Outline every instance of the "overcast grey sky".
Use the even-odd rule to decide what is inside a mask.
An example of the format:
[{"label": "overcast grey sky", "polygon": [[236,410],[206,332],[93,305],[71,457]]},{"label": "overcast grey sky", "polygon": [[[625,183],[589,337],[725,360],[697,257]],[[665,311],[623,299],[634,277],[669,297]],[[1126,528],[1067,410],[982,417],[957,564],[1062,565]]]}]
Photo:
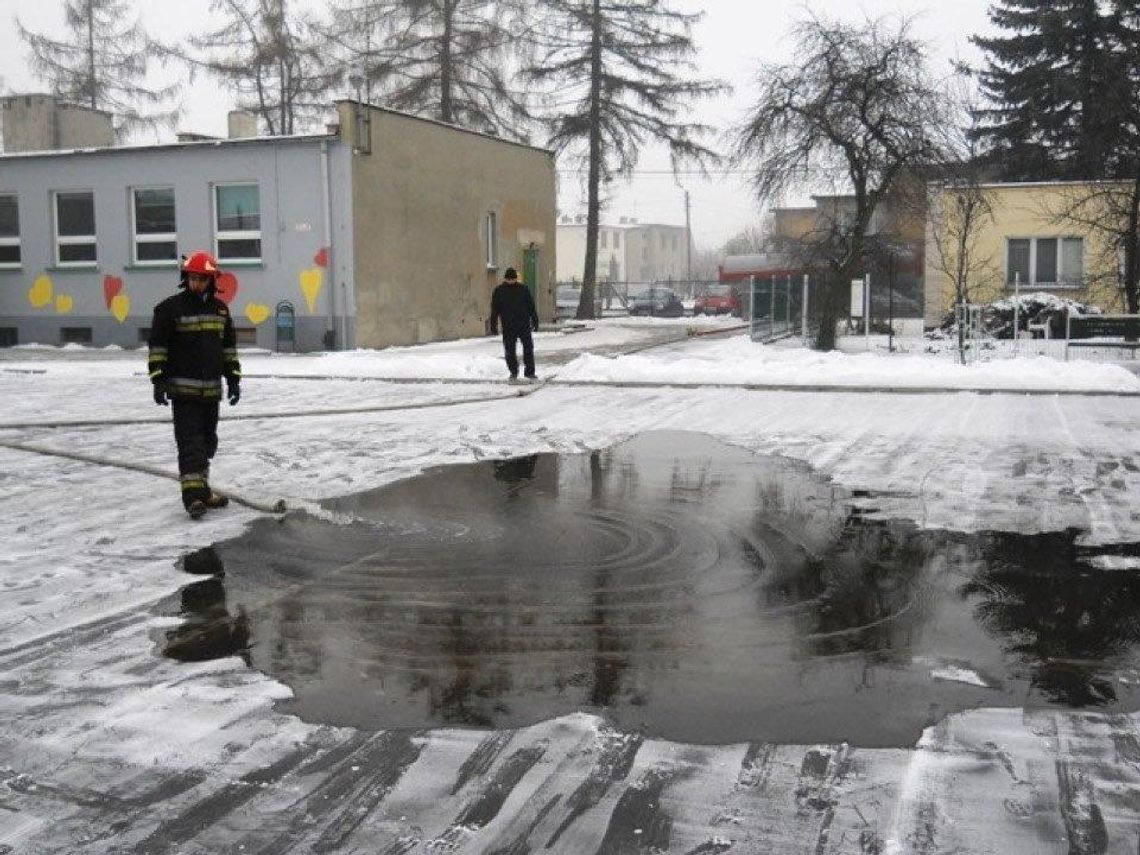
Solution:
[{"label": "overcast grey sky", "polygon": [[[794,21],[804,16],[808,6],[798,0],[678,0],[678,8],[705,13],[695,32],[702,74],[732,82],[736,91],[696,107],[698,118],[707,124],[724,129],[738,123],[751,100],[756,68],[761,61],[791,61],[787,34]],[[954,56],[975,62],[979,56],[968,40],[973,33],[990,32],[986,0],[814,0],[809,8],[827,16],[847,19],[887,16],[913,16],[916,34],[930,45],[932,68],[940,73]],[[681,175],[681,183],[689,190],[694,241],[698,247],[716,248],[732,235],[759,222],[763,212],[739,175],[731,174],[705,179],[695,175]],[[684,223],[684,194],[668,171],[667,159],[661,151],[645,151],[637,176],[612,188],[605,217],[614,222],[620,216],[635,216],[643,222]],[[7,92],[43,91],[26,66],[26,52],[15,29],[16,15],[29,29],[61,36],[64,29],[62,5],[58,0],[0,0],[0,76]],[[210,0],[134,0],[148,30],[168,40],[184,33],[208,29]],[[181,128],[224,136],[226,113],[233,104],[214,82],[201,77],[184,97],[185,116]],[[575,213],[584,207],[580,180],[570,172],[560,171],[559,205],[564,213]],[[320,0],[298,0],[319,9]],[[789,199],[784,202],[793,204],[803,200]]]}]

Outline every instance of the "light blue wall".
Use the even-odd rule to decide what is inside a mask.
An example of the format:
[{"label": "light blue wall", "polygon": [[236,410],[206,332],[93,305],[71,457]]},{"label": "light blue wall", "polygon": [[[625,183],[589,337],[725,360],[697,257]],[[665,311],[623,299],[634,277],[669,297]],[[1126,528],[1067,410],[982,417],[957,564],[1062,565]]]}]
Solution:
[{"label": "light blue wall", "polygon": [[[276,339],[272,310],[280,300],[291,301],[297,312],[297,350],[323,349],[327,331],[335,330],[335,347],[351,345],[353,337],[351,151],[334,138],[309,137],[227,141],[58,153],[0,156],[0,194],[16,193],[19,200],[22,266],[18,270],[0,269],[0,327],[16,328],[20,343],[59,344],[62,327],[92,327],[93,345],[139,346],[139,330],[150,325],[153,305],[177,290],[177,267],[159,269],[131,266],[130,188],[167,185],[174,187],[179,252],[213,248],[212,186],[214,182],[256,181],[260,187],[262,262],[251,266],[222,266],[237,275],[240,287],[230,309],[238,327],[254,327],[245,315],[248,304],[269,306],[271,316],[256,327],[257,346],[273,349]],[[93,268],[73,269],[55,267],[51,193],[58,190],[90,190],[94,192],[98,262]],[[330,246],[330,267],[322,271],[322,289],[311,312],[298,286],[301,270],[317,268],[314,255],[324,245]],[[38,277],[45,275],[51,278],[54,294],[71,297],[71,310],[61,314],[54,303],[34,309],[27,294]],[[112,316],[104,300],[104,276],[119,276],[130,302],[130,314],[121,324]],[[325,222],[321,175],[327,164],[330,223]]]}]

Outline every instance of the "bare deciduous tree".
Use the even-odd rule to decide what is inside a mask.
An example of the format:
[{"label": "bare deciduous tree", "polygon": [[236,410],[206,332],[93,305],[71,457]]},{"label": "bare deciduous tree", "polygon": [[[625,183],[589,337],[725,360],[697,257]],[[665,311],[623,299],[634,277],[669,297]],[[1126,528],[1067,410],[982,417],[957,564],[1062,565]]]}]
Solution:
[{"label": "bare deciduous tree", "polygon": [[829,283],[816,291],[821,295],[817,348],[833,349],[839,294],[867,263],[872,217],[906,172],[941,156],[940,135],[947,118],[946,96],[931,78],[926,67],[924,46],[911,35],[909,21],[868,20],[858,25],[833,22],[812,15],[794,29],[796,63],[782,65],[764,64],[757,76],[758,95],[746,123],[737,132],[736,152],[739,160],[753,170],[752,184],[760,200],[777,199],[787,190],[814,187],[843,192],[849,203],[821,207],[814,252],[827,266]]}]

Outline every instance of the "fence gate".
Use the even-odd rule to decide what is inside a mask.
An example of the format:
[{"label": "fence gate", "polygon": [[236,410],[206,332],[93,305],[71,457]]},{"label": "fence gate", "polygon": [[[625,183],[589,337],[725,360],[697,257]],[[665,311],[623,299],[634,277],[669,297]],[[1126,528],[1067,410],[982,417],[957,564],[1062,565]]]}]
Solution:
[{"label": "fence gate", "polygon": [[762,277],[753,275],[750,281],[747,304],[742,308],[750,322],[751,339],[755,341],[769,341],[788,336],[800,334],[803,317],[803,302],[805,290],[799,277],[787,275]]},{"label": "fence gate", "polygon": [[963,355],[966,362],[979,360],[982,342],[985,337],[982,327],[982,311],[984,307],[978,304],[957,303],[954,307],[956,325],[962,332],[965,345]]}]

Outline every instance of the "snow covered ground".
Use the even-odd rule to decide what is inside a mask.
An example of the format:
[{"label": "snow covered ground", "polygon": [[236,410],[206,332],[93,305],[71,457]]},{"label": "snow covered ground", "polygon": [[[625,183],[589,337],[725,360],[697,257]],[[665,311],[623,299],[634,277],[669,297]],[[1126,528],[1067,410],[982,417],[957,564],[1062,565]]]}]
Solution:
[{"label": "snow covered ground", "polygon": [[[598,718],[577,714],[514,732],[444,731],[369,734],[301,722],[272,708],[289,690],[233,658],[190,664],[161,659],[153,649],[163,630],[179,622],[160,607],[188,581],[174,565],[180,555],[238,534],[258,514],[239,505],[191,524],[180,507],[174,480],[2,446],[17,443],[176,472],[171,428],[149,397],[142,354],[28,350],[6,352],[0,364],[0,795],[0,852],[525,852],[545,847],[562,852],[1135,852],[1140,821],[1140,730],[1136,716],[1037,710],[975,710],[932,726],[916,748],[867,750],[858,746],[678,745],[616,731]],[[751,451],[801,460],[846,489],[874,492],[876,514],[950,530],[1056,531],[1074,526],[1098,544],[1140,542],[1139,378],[1119,366],[1029,358],[958,366],[943,355],[814,353],[785,345],[759,346],[740,336],[688,336],[694,321],[603,322],[576,334],[540,333],[536,340],[543,387],[508,387],[496,340],[488,338],[388,351],[291,356],[247,352],[242,403],[226,410],[213,477],[218,486],[252,498],[285,500],[295,507],[409,477],[430,466],[541,452],[571,453],[602,448],[649,429],[698,430]],[[968,667],[933,668],[939,679],[971,679]],[[617,352],[665,341],[666,345],[621,356]],[[1137,572],[1127,559],[1105,572]]]}]

